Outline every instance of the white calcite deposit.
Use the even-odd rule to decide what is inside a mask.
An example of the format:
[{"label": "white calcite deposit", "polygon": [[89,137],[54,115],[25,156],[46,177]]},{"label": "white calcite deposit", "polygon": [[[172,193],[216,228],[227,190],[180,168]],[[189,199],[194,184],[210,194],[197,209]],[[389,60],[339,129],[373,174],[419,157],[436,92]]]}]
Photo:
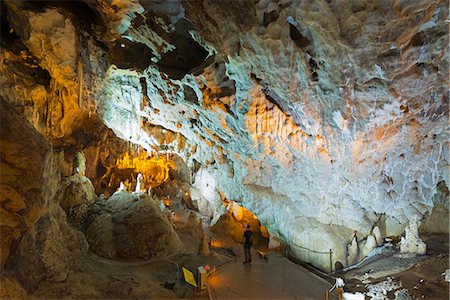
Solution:
[{"label": "white calcite deposit", "polygon": [[400,247],[400,251],[402,254],[423,255],[426,253],[426,244],[419,238],[418,229],[420,222],[418,219],[417,215],[413,215],[410,220],[409,225],[405,229],[405,237],[401,236]]},{"label": "white calcite deposit", "polygon": [[382,300],[389,299],[387,296],[388,292],[399,289],[402,287],[402,283],[398,281],[393,280],[392,278],[388,277],[387,280],[374,284],[370,284],[366,285],[367,290],[369,291],[365,294],[372,300]]}]

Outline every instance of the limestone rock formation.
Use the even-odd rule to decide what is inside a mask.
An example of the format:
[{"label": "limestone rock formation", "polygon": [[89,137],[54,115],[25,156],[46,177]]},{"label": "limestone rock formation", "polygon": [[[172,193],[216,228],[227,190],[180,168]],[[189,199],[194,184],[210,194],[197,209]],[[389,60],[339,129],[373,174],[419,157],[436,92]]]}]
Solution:
[{"label": "limestone rock formation", "polygon": [[0,177],[1,191],[0,195],[2,204],[0,208],[1,216],[1,243],[2,247],[0,265],[2,269],[10,254],[15,251],[17,244],[26,232],[31,228],[46,214],[49,204],[55,196],[60,179],[57,159],[53,154],[51,147],[48,142],[10,105],[0,98],[0,112],[2,119],[0,130],[0,139],[1,168]]},{"label": "limestone rock formation", "polygon": [[378,226],[376,226],[373,228],[372,235],[375,237],[377,245],[380,246],[383,244],[384,240],[381,234],[381,232]]},{"label": "limestone rock formation", "polygon": [[449,223],[449,219],[450,211],[449,213],[450,203],[449,190],[446,184],[442,181],[437,184],[437,192],[432,198],[434,206],[430,214],[425,215],[424,219],[421,220],[421,224],[419,228],[419,232],[428,233],[432,233],[449,234],[450,227]]},{"label": "limestone rock formation", "polygon": [[2,126],[0,126],[1,175],[1,223],[1,241],[2,251],[1,262],[2,278],[2,283],[9,283],[1,289],[1,297],[15,297],[23,294],[22,286],[28,293],[34,291],[41,280],[56,281],[63,281],[67,275],[69,269],[87,250],[87,243],[82,233],[72,228],[66,221],[66,215],[57,202],[56,197],[60,182],[60,175],[59,162],[51,147],[41,134],[36,131],[12,106],[1,99],[0,104],[0,110],[2,117]]},{"label": "limestone rock formation", "polygon": [[419,237],[418,227],[420,226],[420,222],[417,215],[413,215],[410,219],[409,225],[405,230],[405,236],[401,237],[400,246],[400,251],[402,254],[417,255],[422,255],[426,254],[426,245]]},{"label": "limestone rock formation", "polygon": [[353,236],[353,238],[351,244],[347,245],[347,265],[352,265],[358,262],[359,260],[359,250],[358,243],[356,239],[356,236]]},{"label": "limestone rock formation", "polygon": [[51,282],[60,282],[64,281],[68,274],[70,267],[74,265],[87,251],[88,245],[84,236],[81,232],[76,230],[67,223],[65,213],[61,207],[56,204],[52,204],[49,208],[49,213],[42,217],[24,236],[20,242],[17,249],[9,261],[9,267],[28,292],[32,292],[37,289],[39,283],[44,280]]},{"label": "limestone rock formation", "polygon": [[61,185],[58,197],[60,206],[61,206],[67,214],[70,223],[80,230],[84,228],[85,223],[89,208],[91,204],[98,200],[94,187],[88,178],[78,173],[68,177],[66,177],[61,180]]},{"label": "limestone rock formation", "polygon": [[365,242],[363,247],[361,247],[362,249],[362,256],[363,258],[367,256],[368,256],[369,253],[377,247],[377,243],[375,237],[372,235],[368,235]]},{"label": "limestone rock formation", "polygon": [[67,177],[62,179],[61,184],[61,194],[60,205],[66,212],[72,208],[84,204],[89,204],[99,200],[96,194],[93,186],[90,180],[86,177],[79,174],[74,174],[73,176]]},{"label": "limestone rock formation", "polygon": [[86,235],[91,250],[98,255],[105,258],[126,258],[131,259],[135,258],[148,259],[160,255],[166,255],[175,253],[181,250],[182,244],[178,236],[167,219],[160,210],[155,200],[145,194],[131,194],[123,191],[114,193],[105,203],[97,203],[98,207],[94,211],[86,230]]},{"label": "limestone rock formation", "polygon": [[[112,68],[107,77],[107,83],[98,98],[102,118],[119,136],[150,148],[162,147],[177,152],[192,166],[197,161],[203,163],[202,174],[209,173],[205,186],[199,187],[201,208],[207,211],[220,207],[211,203],[221,200],[217,193],[222,192],[227,198],[244,202],[270,231],[291,243],[295,242],[318,251],[336,250],[336,260],[344,261],[349,232],[357,230],[366,238],[382,213],[386,215],[386,231],[391,235],[400,235],[412,214],[425,214],[433,209],[432,198],[440,181],[448,182],[448,153],[446,121],[448,106],[448,93],[444,88],[448,82],[448,53],[443,50],[449,41],[445,22],[448,10],[444,2],[430,0],[412,4],[376,1],[358,4],[351,1],[329,2],[287,1],[277,5],[275,1],[262,1],[242,4],[195,1],[182,1],[185,17],[197,28],[191,35],[214,54],[215,63],[208,66],[202,74],[193,73],[175,79],[160,72],[157,65],[149,65],[144,72]],[[187,141],[183,148],[177,140],[160,144],[144,127],[136,126],[142,117],[146,124],[156,124],[185,137]],[[138,40],[136,32],[147,30],[144,22],[121,30]],[[176,25],[169,18],[163,21],[170,33]],[[151,48],[156,41],[154,37],[143,41]],[[126,15],[126,20],[139,10],[134,6]],[[146,18],[155,12],[145,6]],[[141,107],[143,98],[152,100]],[[314,230],[307,228],[304,223],[312,225]],[[347,233],[341,233],[341,228],[347,228]],[[129,112],[140,111],[139,116]],[[320,236],[324,241],[314,241]]]}]

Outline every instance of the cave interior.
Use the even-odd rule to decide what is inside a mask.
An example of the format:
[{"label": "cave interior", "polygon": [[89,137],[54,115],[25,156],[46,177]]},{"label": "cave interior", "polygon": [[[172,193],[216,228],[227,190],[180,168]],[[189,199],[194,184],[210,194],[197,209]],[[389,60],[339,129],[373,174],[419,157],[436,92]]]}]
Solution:
[{"label": "cave interior", "polygon": [[[438,0],[130,0],[22,1],[6,0],[0,1],[0,204],[0,299],[88,298],[93,299],[206,299],[237,298],[320,299],[329,290],[331,300],[343,293],[344,299],[448,299],[449,278],[449,40],[448,1]],[[248,224],[252,234],[251,263],[244,257],[245,231]]]}]

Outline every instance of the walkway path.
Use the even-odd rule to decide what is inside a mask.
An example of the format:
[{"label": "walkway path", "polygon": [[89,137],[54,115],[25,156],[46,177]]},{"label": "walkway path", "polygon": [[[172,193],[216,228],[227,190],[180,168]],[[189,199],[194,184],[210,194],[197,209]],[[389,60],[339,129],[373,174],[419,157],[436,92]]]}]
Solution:
[{"label": "walkway path", "polygon": [[[318,300],[325,299],[326,290],[330,288],[332,284],[313,273],[287,259],[278,253],[270,253],[267,259],[263,258],[252,248],[252,264],[243,264],[244,256],[242,245],[235,242],[229,237],[211,232],[209,226],[209,220],[197,212],[197,216],[202,219],[203,230],[208,238],[212,238],[211,242],[214,248],[230,248],[237,254],[237,258],[233,261],[221,267],[216,274],[208,279],[208,284],[211,291],[212,300],[225,299],[287,299]],[[176,209],[178,221],[183,222],[187,222],[187,213],[180,210]],[[204,294],[197,297],[201,299],[208,299],[207,295]],[[329,299],[337,299],[336,295],[332,294]]]},{"label": "walkway path", "polygon": [[[203,222],[203,228],[208,237],[212,237],[212,245],[228,248],[232,248],[237,255],[237,259],[234,261],[225,265],[219,269],[215,276],[211,277],[208,281],[213,299],[286,299],[317,300],[325,299],[326,290],[332,287],[330,283],[315,274],[296,264],[277,253],[270,253],[266,260],[252,248],[252,264],[243,264],[244,256],[242,245],[235,242],[230,238],[210,232],[208,225]],[[330,300],[338,298],[334,295],[330,295]]]},{"label": "walkway path", "polygon": [[[280,255],[274,253],[269,255],[267,261],[260,257],[254,257],[252,264],[243,264],[238,257],[238,260],[222,267],[216,275],[209,280],[209,285],[212,290],[213,299],[315,299],[325,299],[325,291],[331,287],[329,283],[316,275],[297,265]],[[330,299],[338,299],[335,297],[330,297]]]}]

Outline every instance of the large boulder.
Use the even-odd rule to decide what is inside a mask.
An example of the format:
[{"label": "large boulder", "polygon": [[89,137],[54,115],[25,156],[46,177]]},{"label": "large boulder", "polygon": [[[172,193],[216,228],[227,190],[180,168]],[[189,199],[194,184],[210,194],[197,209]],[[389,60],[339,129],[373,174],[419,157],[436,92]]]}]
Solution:
[{"label": "large boulder", "polygon": [[159,255],[167,255],[179,251],[182,247],[181,241],[166,217],[158,206],[156,201],[152,198],[144,194],[131,194],[123,191],[117,192],[104,203],[99,206],[93,214],[86,231],[87,238],[91,249],[99,256],[107,258],[136,258],[147,259]]},{"label": "large boulder", "polygon": [[87,242],[83,234],[68,224],[66,220],[66,215],[62,208],[56,204],[52,204],[49,209],[49,212],[43,217],[25,234],[20,243],[17,250],[13,255],[8,263],[8,267],[28,292],[34,292],[38,287],[40,282],[44,280],[52,282],[61,282],[65,280],[71,267],[87,252],[88,246]]}]

